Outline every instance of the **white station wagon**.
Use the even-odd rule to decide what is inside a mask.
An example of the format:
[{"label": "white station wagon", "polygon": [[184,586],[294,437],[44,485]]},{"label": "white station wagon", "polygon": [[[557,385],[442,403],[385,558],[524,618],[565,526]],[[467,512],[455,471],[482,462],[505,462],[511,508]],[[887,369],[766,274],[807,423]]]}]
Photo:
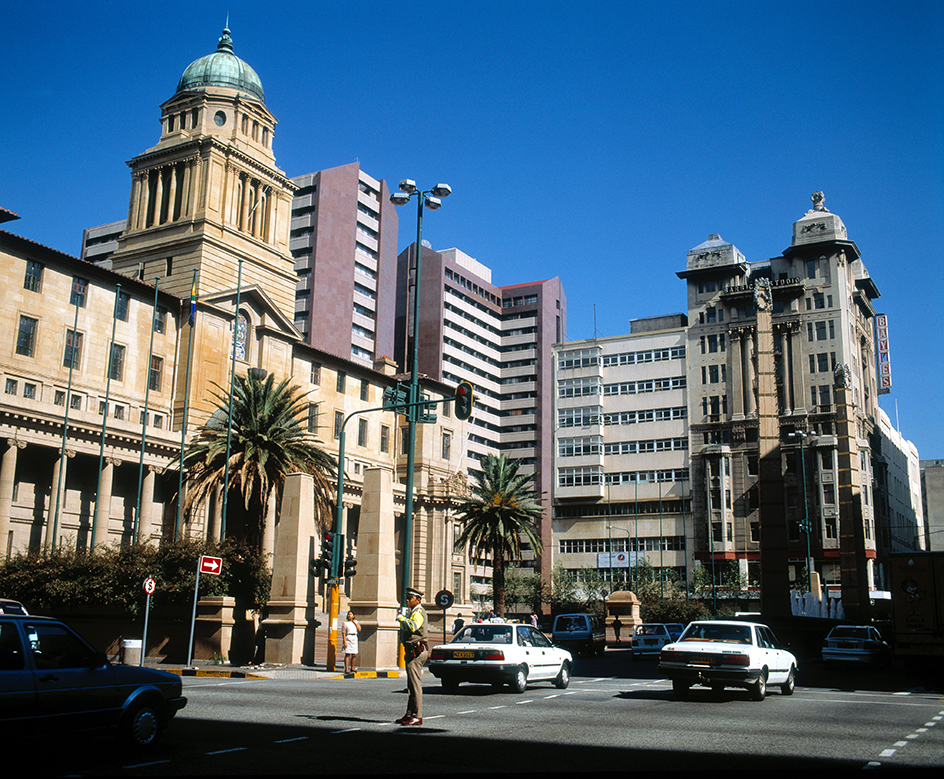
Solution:
[{"label": "white station wagon", "polygon": [[768,684],[779,684],[782,695],[790,695],[794,692],[797,668],[797,661],[794,655],[781,646],[770,629],[763,624],[735,621],[700,621],[690,623],[678,641],[664,647],[661,652],[659,670],[671,679],[675,696],[680,699],[686,698],[692,685],[699,684],[718,691],[726,687],[740,687],[750,691],[753,700],[764,700]]},{"label": "white station wagon", "polygon": [[497,686],[509,684],[515,692],[523,693],[532,680],[552,680],[558,688],[565,689],[569,684],[573,659],[570,652],[552,644],[543,633],[532,626],[514,623],[477,623],[465,627],[447,644],[437,646],[432,649],[428,663],[429,671],[439,679],[446,690],[454,689],[462,682],[488,683]]}]

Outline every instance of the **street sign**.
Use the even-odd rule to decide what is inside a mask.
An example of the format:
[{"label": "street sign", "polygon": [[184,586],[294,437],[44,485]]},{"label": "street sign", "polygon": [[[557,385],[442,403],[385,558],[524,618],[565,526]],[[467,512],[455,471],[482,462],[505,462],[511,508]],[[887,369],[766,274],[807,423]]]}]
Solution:
[{"label": "street sign", "polygon": [[435,597],[435,602],[438,607],[444,609],[450,608],[454,602],[454,596],[449,590],[440,590]]},{"label": "street sign", "polygon": [[206,574],[220,575],[222,566],[222,558],[218,557],[202,556],[200,564],[200,572]]},{"label": "street sign", "polygon": [[148,596],[152,594],[156,591],[156,583],[155,578],[149,577],[144,580],[144,590]]}]

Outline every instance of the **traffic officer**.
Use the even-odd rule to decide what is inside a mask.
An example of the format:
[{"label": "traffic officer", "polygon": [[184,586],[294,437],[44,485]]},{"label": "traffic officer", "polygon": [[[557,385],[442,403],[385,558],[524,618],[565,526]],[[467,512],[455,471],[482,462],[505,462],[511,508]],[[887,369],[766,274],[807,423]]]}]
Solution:
[{"label": "traffic officer", "polygon": [[406,714],[395,722],[404,725],[421,725],[423,720],[422,715],[422,685],[421,681],[422,669],[429,656],[429,648],[427,638],[428,620],[425,610],[421,607],[422,592],[413,588],[407,588],[406,597],[409,613],[405,615],[401,614],[397,617],[399,624],[399,640],[404,646],[408,689],[409,695]]}]

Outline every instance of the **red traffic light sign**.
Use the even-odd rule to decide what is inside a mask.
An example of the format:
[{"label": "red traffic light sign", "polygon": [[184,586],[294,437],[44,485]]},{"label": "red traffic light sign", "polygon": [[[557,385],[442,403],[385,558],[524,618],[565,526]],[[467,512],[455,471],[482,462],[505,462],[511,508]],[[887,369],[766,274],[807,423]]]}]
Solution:
[{"label": "red traffic light sign", "polygon": [[200,563],[200,573],[219,575],[222,569],[222,558],[218,557],[202,556]]},{"label": "red traffic light sign", "polygon": [[470,382],[462,382],[456,387],[455,402],[455,415],[458,420],[467,420],[471,416],[473,408],[473,388]]}]

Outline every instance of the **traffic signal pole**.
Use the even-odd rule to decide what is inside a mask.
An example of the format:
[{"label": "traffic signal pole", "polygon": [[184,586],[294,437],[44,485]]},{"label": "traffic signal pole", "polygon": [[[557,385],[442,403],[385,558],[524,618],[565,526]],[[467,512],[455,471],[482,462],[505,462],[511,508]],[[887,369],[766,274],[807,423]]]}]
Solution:
[{"label": "traffic signal pole", "polygon": [[[337,659],[337,625],[340,603],[339,581],[344,571],[345,563],[343,547],[343,516],[344,466],[346,431],[347,422],[355,416],[372,412],[392,410],[407,414],[412,424],[418,422],[435,422],[437,417],[429,412],[432,407],[451,400],[458,400],[459,396],[441,398],[437,400],[410,398],[411,393],[406,392],[398,385],[397,389],[392,388],[385,392],[385,404],[381,407],[353,411],[344,418],[338,436],[338,467],[336,497],[336,509],[333,530],[333,543],[331,559],[327,562],[329,633],[329,640],[326,670],[334,672]],[[463,383],[469,387],[468,397],[471,406],[471,385]]]}]

